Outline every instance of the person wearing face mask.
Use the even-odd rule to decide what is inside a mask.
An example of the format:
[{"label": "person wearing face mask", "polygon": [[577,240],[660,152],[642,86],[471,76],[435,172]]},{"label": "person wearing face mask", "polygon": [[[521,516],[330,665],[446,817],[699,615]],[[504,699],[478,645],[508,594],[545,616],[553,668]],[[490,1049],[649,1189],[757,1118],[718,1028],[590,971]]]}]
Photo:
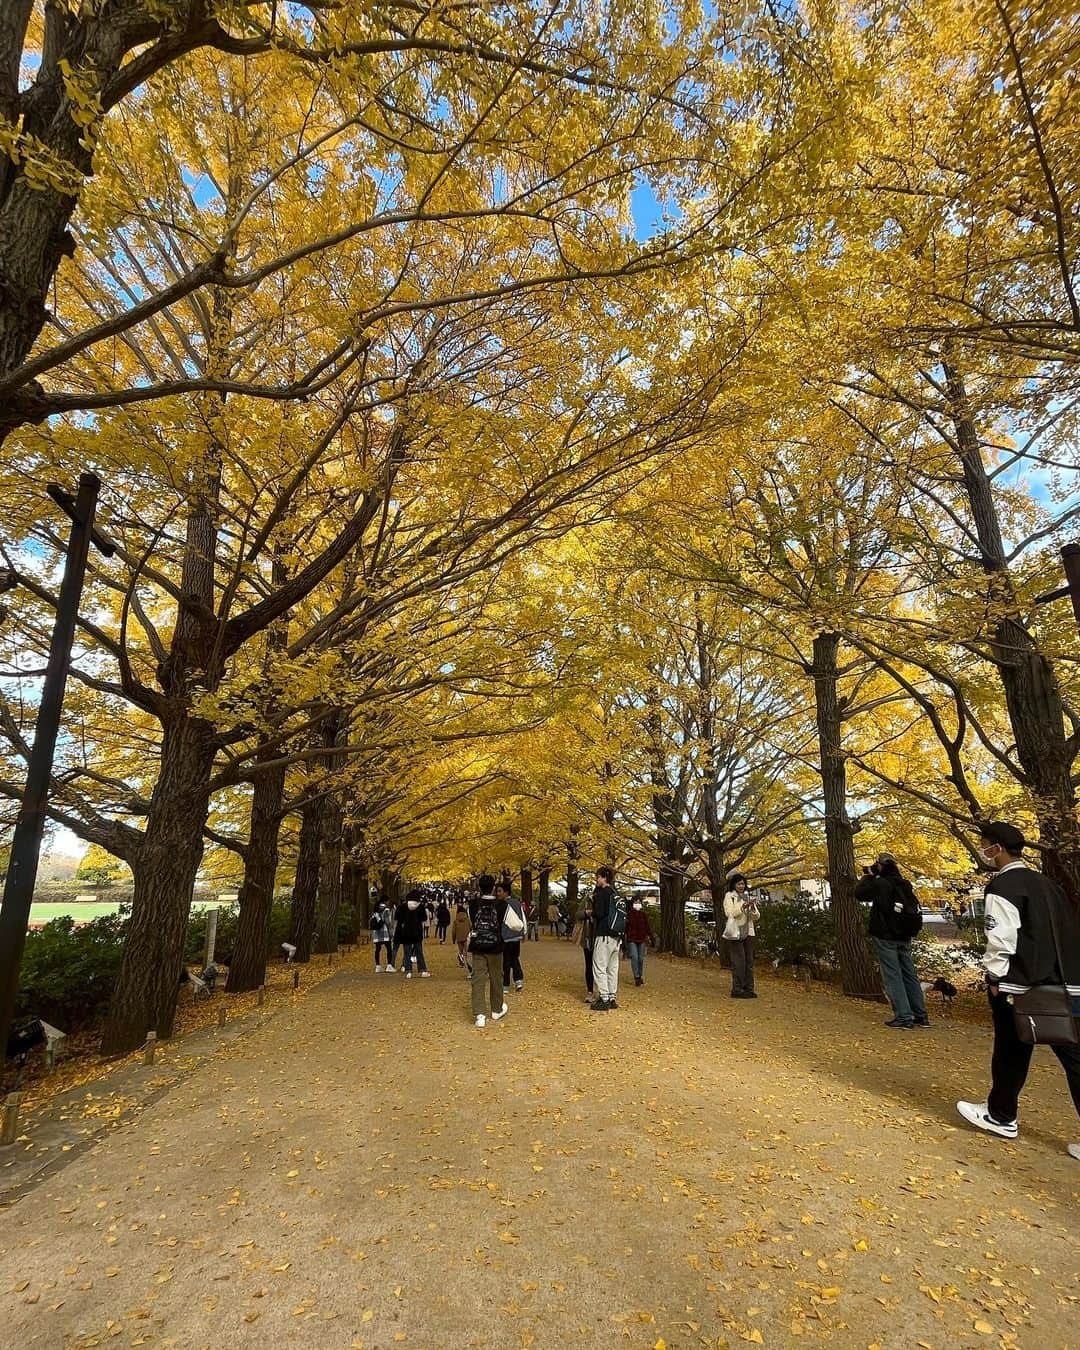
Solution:
[{"label": "person wearing face mask", "polygon": [[627,917],[626,944],[636,987],[644,984],[643,978],[646,944],[651,946],[655,943],[651,926],[640,895],[636,895],[633,899]]},{"label": "person wearing face mask", "polygon": [[[984,1103],[957,1101],[957,1110],[964,1119],[981,1130],[1010,1140],[1018,1137],[1018,1100],[1028,1073],[1034,1046],[1018,1038],[1011,999],[1041,985],[1064,985],[1072,999],[1074,1015],[1080,1017],[1080,918],[1063,892],[1050,878],[1028,866],[1021,856],[1027,844],[1021,831],[1007,822],[990,822],[981,828],[980,849],[984,861],[994,872],[985,890],[986,951],[982,959],[994,1029],[990,1091]],[[1080,1114],[1080,1045],[1055,1043],[1051,1047],[1063,1067],[1076,1111]],[[1080,1143],[1068,1144],[1068,1153],[1080,1162]]]},{"label": "person wearing face mask", "polygon": [[415,889],[408,892],[405,900],[397,911],[397,935],[404,947],[403,968],[407,979],[411,979],[413,974],[413,963],[423,978],[431,978],[426,966],[423,949],[423,939],[426,908],[420,891]]}]

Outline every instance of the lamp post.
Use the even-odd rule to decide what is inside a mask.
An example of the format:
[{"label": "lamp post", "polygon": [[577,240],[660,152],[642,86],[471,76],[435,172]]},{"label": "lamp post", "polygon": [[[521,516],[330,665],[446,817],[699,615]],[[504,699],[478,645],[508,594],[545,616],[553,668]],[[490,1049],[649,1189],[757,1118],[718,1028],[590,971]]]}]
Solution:
[{"label": "lamp post", "polygon": [[37,716],[33,745],[28,758],[26,783],[12,839],[10,858],[0,910],[0,1038],[6,1047],[18,989],[18,980],[38,868],[55,749],[89,549],[91,543],[106,557],[113,555],[114,545],[92,525],[101,482],[92,472],[81,474],[75,498],[54,483],[48,486],[49,495],[72,520],[49,654]]}]

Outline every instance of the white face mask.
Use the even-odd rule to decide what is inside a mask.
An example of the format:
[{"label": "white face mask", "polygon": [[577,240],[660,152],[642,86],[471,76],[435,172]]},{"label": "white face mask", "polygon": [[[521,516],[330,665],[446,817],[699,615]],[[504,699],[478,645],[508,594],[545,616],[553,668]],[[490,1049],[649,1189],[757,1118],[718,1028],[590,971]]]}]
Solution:
[{"label": "white face mask", "polygon": [[638,911],[642,910],[643,906],[640,902],[635,902],[633,905],[633,909]]},{"label": "white face mask", "polygon": [[984,862],[991,866],[994,866],[997,854],[997,847],[995,846],[991,851],[980,849],[980,855]]}]

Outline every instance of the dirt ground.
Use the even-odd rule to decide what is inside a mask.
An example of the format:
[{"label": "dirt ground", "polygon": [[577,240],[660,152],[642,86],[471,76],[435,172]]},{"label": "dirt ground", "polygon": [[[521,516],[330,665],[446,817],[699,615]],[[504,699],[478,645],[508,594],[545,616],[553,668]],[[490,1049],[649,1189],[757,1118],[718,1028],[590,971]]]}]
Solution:
[{"label": "dirt ground", "polygon": [[1020,1346],[1040,1350],[1080,1346],[1080,1166],[1063,1151],[1080,1133],[1057,1061],[1040,1052],[1022,1105],[1021,1140],[1011,1144],[970,1132],[953,1113],[955,1098],[984,1096],[990,1040],[986,1029],[944,1020],[927,1033],[885,1031],[882,1009],[777,979],[760,980],[758,1001],[731,1001],[723,972],[649,957],[645,988],[635,989],[624,962],[620,1011],[595,1015],[584,1006],[579,949],[549,940],[526,947],[526,985],[503,1022],[475,1031],[467,1011],[468,989],[450,947],[428,946],[435,978],[406,980],[349,966],[235,1041],[0,1214],[0,1307],[6,1344],[19,1347],[130,1346],[465,1347],[831,1345],[842,1347]]}]

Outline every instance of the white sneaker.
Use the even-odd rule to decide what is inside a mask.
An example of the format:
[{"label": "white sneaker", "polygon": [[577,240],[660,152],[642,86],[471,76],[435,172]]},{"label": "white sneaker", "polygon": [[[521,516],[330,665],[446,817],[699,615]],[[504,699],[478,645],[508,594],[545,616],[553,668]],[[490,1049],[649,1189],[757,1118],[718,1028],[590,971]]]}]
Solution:
[{"label": "white sneaker", "polygon": [[396,973],[396,968],[392,965],[387,965],[384,970],[389,973]]},{"label": "white sneaker", "polygon": [[957,1110],[965,1120],[982,1130],[1007,1139],[1016,1139],[1018,1135],[1018,1125],[1016,1121],[1008,1125],[996,1121],[989,1115],[986,1102],[979,1104],[963,1101],[957,1101]]},{"label": "white sneaker", "polygon": [[408,971],[405,975],[406,979],[410,980],[414,977],[411,971]]},{"label": "white sneaker", "polygon": [[426,970],[421,972],[421,978],[431,978],[430,972]]},{"label": "white sneaker", "polygon": [[475,1027],[482,1030],[486,1024],[486,1017],[483,1015],[478,1015],[475,1020]]},{"label": "white sneaker", "polygon": [[515,981],[515,990],[519,992],[523,990],[523,981]]},{"label": "white sneaker", "polygon": [[507,1014],[508,1010],[508,1007],[504,1002],[499,1012],[495,1012],[493,1011],[491,1015],[493,1021],[499,1020]]},{"label": "white sneaker", "polygon": [[1067,1153],[1076,1160],[1080,1161],[1080,1143],[1067,1145]]}]

